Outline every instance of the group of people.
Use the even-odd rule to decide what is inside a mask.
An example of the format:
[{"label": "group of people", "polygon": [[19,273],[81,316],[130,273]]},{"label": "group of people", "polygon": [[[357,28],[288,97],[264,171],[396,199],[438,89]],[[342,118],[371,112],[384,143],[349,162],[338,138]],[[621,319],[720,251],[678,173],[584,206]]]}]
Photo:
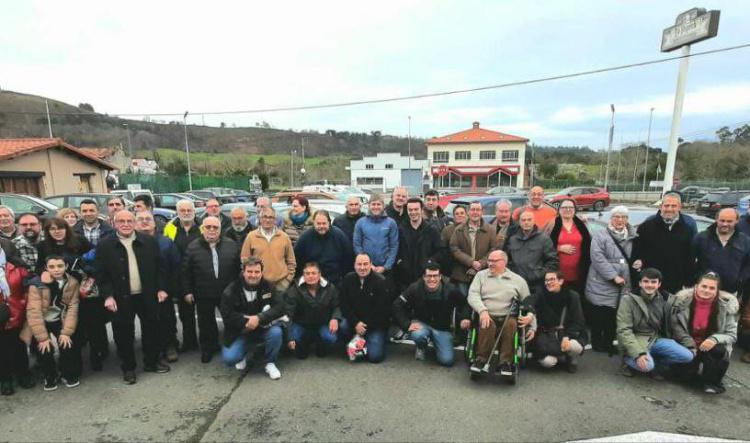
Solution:
[{"label": "group of people", "polygon": [[[681,196],[673,191],[664,195],[659,211],[635,228],[628,221],[628,208],[614,207],[606,229],[591,231],[571,199],[562,200],[557,209],[545,204],[543,188],[531,188],[527,205],[514,209],[508,200],[498,200],[492,222],[485,222],[481,203],[455,207],[449,217],[438,204],[438,193],[431,189],[421,198],[409,197],[406,188],[397,187],[387,205],[379,194],[371,196],[366,215],[358,198],[347,199],[346,212],[332,220],[328,211],[314,210],[303,196],[294,197],[289,214],[280,217],[267,197],[258,198],[254,217],[235,207],[227,217],[216,200],[208,200],[204,217],[197,218],[192,200],[177,202],[177,217],[164,224],[155,221],[149,196],[137,196],[132,213],[116,195],[108,200],[106,216],[94,200],[82,200],[78,209],[64,209],[42,224],[34,213],[17,214],[0,205],[0,378],[2,395],[14,394],[15,384],[28,389],[37,383],[30,370],[29,351],[35,356],[46,390],[78,386],[83,368],[81,349],[88,344],[90,369],[98,372],[110,354],[106,323],[110,321],[124,382],[136,383],[135,316],[140,324],[144,372],[167,373],[182,353],[198,350],[205,364],[220,352],[224,363],[243,371],[261,349],[265,371],[272,380],[282,377],[277,364],[282,348],[302,360],[312,351],[320,357],[339,350],[353,360],[384,361],[390,338],[409,338],[415,343],[415,358],[424,360],[432,344],[439,365],[454,364],[454,344],[463,332],[476,327],[478,338],[470,371],[485,372],[499,334],[499,373],[505,377],[514,373],[513,336],[522,328],[534,359],[544,368],[563,366],[573,373],[590,339],[593,350],[613,354],[615,338],[622,354],[623,374],[650,373],[656,379],[668,374],[701,382],[706,392],[720,393],[734,342],[749,350],[750,304],[743,304],[742,333],[738,335],[738,318],[743,295],[750,294],[750,217],[727,208],[718,213],[715,224],[699,234],[694,219],[681,212]],[[224,320],[221,341],[215,311]],[[750,352],[741,359],[750,364]]]}]

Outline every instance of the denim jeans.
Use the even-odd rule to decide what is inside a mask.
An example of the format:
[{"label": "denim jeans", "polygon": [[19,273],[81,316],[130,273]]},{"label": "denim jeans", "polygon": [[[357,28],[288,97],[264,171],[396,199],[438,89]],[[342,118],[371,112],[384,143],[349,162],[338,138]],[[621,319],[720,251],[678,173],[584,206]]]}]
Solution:
[{"label": "denim jeans", "polygon": [[367,351],[367,359],[372,363],[380,363],[386,358],[385,350],[387,333],[387,329],[380,329],[378,330],[368,330],[365,335]]},{"label": "denim jeans", "polygon": [[645,370],[638,367],[635,358],[629,356],[624,358],[624,362],[631,368],[640,372],[650,372],[654,370],[655,366],[660,365],[668,366],[676,364],[683,364],[691,362],[694,356],[692,352],[672,339],[658,338],[654,343],[646,354],[647,358],[647,366]]},{"label": "denim jeans", "polygon": [[409,337],[414,341],[417,347],[424,349],[427,347],[429,338],[432,340],[436,353],[438,363],[443,366],[451,366],[454,361],[453,336],[450,331],[444,331],[436,329],[422,322],[417,322],[421,327],[420,329],[409,333]]},{"label": "denim jeans", "polygon": [[250,345],[259,345],[262,339],[265,349],[264,355],[266,363],[276,363],[282,343],[283,334],[282,329],[279,325],[274,325],[264,330],[257,330],[250,333],[246,333],[241,335],[228,346],[222,346],[222,359],[227,366],[233,365],[241,361],[246,355]]},{"label": "denim jeans", "polygon": [[334,345],[337,341],[339,336],[347,330],[348,325],[345,319],[339,320],[339,327],[336,333],[331,333],[327,324],[316,327],[308,327],[295,323],[291,323],[289,330],[289,340],[294,341],[299,345],[305,346],[313,342],[317,342],[325,346],[330,347]]}]

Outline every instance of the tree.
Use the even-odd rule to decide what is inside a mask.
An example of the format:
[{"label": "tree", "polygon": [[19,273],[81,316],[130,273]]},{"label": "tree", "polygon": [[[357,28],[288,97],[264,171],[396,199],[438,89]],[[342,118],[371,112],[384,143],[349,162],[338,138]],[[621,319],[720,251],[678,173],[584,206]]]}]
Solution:
[{"label": "tree", "polygon": [[539,164],[539,171],[542,176],[548,178],[553,178],[557,174],[558,170],[558,165],[556,162],[549,160],[551,161],[545,161]]},{"label": "tree", "polygon": [[79,109],[91,112],[95,112],[93,107],[91,104],[87,103],[80,103],[78,106]]}]

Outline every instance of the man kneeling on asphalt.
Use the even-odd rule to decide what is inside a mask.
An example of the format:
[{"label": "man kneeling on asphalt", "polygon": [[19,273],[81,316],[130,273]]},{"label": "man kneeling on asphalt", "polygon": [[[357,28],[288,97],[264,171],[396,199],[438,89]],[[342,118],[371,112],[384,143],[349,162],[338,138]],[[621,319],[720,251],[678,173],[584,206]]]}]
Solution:
[{"label": "man kneeling on asphalt", "polygon": [[226,365],[234,365],[239,370],[245,370],[247,366],[246,356],[250,345],[264,344],[265,349],[265,371],[273,381],[279,379],[281,374],[276,365],[283,338],[283,332],[279,321],[285,317],[284,310],[283,295],[274,291],[270,284],[263,277],[263,265],[258,257],[250,257],[243,263],[241,276],[228,285],[221,296],[220,307],[224,325],[224,343],[222,349],[222,357]]},{"label": "man kneeling on asphalt", "polygon": [[416,345],[415,358],[419,360],[424,360],[428,343],[431,339],[435,348],[438,363],[443,366],[451,366],[454,361],[453,336],[451,329],[451,321],[455,308],[462,329],[468,329],[470,325],[469,315],[470,311],[466,305],[464,296],[449,280],[441,275],[440,266],[430,259],[425,265],[425,269],[421,279],[411,284],[393,303],[393,311],[398,323],[403,331],[407,332]]},{"label": "man kneeling on asphalt", "polygon": [[653,379],[663,380],[661,373],[664,366],[689,363],[693,358],[692,352],[671,338],[671,332],[668,328],[674,296],[660,291],[662,276],[661,272],[653,268],[647,268],[641,274],[639,285],[641,290],[623,295],[617,313],[617,338],[619,346],[624,353],[623,375],[632,376],[635,371],[650,374]]},{"label": "man kneeling on asphalt", "polygon": [[316,356],[323,358],[338,340],[340,329],[346,330],[346,323],[343,319],[339,304],[339,295],[335,286],[322,278],[319,265],[314,262],[308,262],[303,269],[303,276],[299,282],[288,289],[286,293],[286,311],[291,320],[288,348],[294,352],[297,358],[304,359],[308,356],[310,344],[316,343]]},{"label": "man kneeling on asphalt", "polygon": [[525,336],[527,340],[533,339],[536,326],[535,315],[531,312],[524,316],[512,311],[515,304],[524,305],[531,311],[530,294],[528,285],[522,277],[506,268],[508,257],[504,251],[496,250],[488,255],[488,268],[477,273],[469,289],[468,296],[468,303],[479,315],[479,326],[476,358],[470,369],[473,372],[481,372],[485,370],[498,333],[501,333],[499,369],[502,377],[507,378],[512,377],[516,369],[513,362],[514,350],[514,336],[518,326],[523,327],[529,326]]}]

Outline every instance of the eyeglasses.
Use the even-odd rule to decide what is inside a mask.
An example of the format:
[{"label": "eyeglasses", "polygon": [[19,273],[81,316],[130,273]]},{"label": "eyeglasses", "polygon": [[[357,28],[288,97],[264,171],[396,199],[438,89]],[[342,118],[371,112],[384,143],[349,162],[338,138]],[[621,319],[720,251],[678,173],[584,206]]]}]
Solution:
[{"label": "eyeglasses", "polygon": [[435,275],[429,275],[429,274],[424,276],[425,279],[439,279],[440,277],[440,275],[439,274]]},{"label": "eyeglasses", "polygon": [[125,219],[123,220],[116,220],[115,223],[118,224],[134,224],[136,220],[132,219]]},{"label": "eyeglasses", "polygon": [[272,220],[270,219],[274,219],[277,217],[270,215],[265,215],[261,216],[261,219]]},{"label": "eyeglasses", "polygon": [[209,225],[204,225],[204,229],[211,230],[219,230],[220,228],[219,226]]}]

